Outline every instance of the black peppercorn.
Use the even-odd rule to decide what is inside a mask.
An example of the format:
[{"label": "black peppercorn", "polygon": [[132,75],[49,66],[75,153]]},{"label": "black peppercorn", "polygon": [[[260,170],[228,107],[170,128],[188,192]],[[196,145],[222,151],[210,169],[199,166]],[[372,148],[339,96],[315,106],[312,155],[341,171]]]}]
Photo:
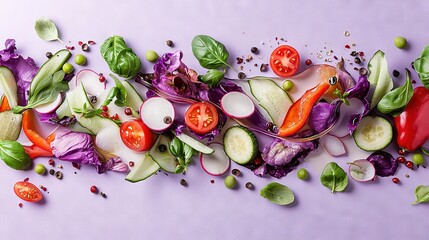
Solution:
[{"label": "black peppercorn", "polygon": [[47,58],[50,58],[54,55],[50,52],[47,52],[46,55]]},{"label": "black peppercorn", "polygon": [[363,67],[359,69],[359,74],[362,76],[366,76],[368,72],[369,71],[365,68]]},{"label": "black peppercorn", "polygon": [[352,56],[357,56],[358,52],[354,51],[353,51],[349,54]]},{"label": "black peppercorn", "polygon": [[85,43],[84,44],[83,43],[81,47],[83,51],[88,52],[89,52],[89,45]]},{"label": "black peppercorn", "polygon": [[55,174],[55,170],[54,169],[50,169],[49,172],[50,175],[54,175]]},{"label": "black peppercorn", "polygon": [[246,74],[243,72],[239,72],[238,74],[238,78],[241,79],[245,79],[246,78]]},{"label": "black peppercorn", "polygon": [[58,179],[62,179],[63,174],[62,173],[61,171],[57,171],[56,173],[55,171],[55,177]]},{"label": "black peppercorn", "polygon": [[234,169],[230,172],[235,176],[240,176],[241,174],[240,170],[238,169]]},{"label": "black peppercorn", "polygon": [[251,52],[255,54],[258,53],[258,48],[256,47],[252,47],[251,50]]},{"label": "black peppercorn", "polygon": [[92,104],[96,104],[98,99],[97,98],[96,96],[92,96],[90,97],[90,101]]},{"label": "black peppercorn", "polygon": [[260,69],[261,72],[267,72],[268,70],[268,64],[263,64],[265,63],[261,64]]},{"label": "black peppercorn", "polygon": [[166,42],[167,46],[172,47],[174,46],[174,44],[172,40],[167,40]]},{"label": "black peppercorn", "polygon": [[165,152],[167,150],[167,146],[163,144],[160,144],[158,147],[158,151],[161,152]]},{"label": "black peppercorn", "polygon": [[393,73],[392,73],[394,77],[397,77],[395,78],[399,77],[400,73],[399,71],[395,70],[393,70]]},{"label": "black peppercorn", "polygon": [[360,64],[361,63],[361,59],[359,57],[355,57],[354,61],[356,64]]},{"label": "black peppercorn", "polygon": [[181,185],[183,186],[187,186],[187,181],[185,179],[181,179],[180,182]]},{"label": "black peppercorn", "polygon": [[247,189],[253,189],[254,187],[254,186],[251,182],[247,182],[245,186]]}]

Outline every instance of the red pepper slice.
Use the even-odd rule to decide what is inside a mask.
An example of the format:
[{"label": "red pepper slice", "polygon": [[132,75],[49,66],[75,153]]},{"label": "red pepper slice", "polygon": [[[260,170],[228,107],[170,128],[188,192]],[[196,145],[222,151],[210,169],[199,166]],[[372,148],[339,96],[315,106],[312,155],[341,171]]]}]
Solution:
[{"label": "red pepper slice", "polygon": [[0,112],[8,111],[11,110],[10,105],[6,96],[3,96],[1,100],[0,108]]},{"label": "red pepper slice", "polygon": [[47,140],[42,137],[36,132],[35,123],[35,118],[34,113],[32,109],[30,109],[23,112],[22,127],[25,134],[30,141],[35,145],[46,151],[51,152],[52,152],[50,146],[50,145]]},{"label": "red pepper slice", "polygon": [[51,151],[47,151],[35,145],[30,145],[32,146],[24,146],[24,148],[26,152],[30,157],[32,159],[39,157],[50,157],[54,156]]},{"label": "red pepper slice", "polygon": [[428,125],[429,113],[429,90],[424,87],[418,87],[414,89],[414,93],[412,97],[404,110],[401,114],[394,118],[394,123],[397,133],[397,142],[399,147],[408,151],[413,151],[419,148],[429,140],[429,129]]}]

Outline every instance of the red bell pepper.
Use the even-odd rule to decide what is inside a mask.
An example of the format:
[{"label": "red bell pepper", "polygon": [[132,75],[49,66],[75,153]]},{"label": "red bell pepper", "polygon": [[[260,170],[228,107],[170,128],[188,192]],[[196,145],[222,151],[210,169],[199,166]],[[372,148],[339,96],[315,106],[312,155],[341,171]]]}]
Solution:
[{"label": "red bell pepper", "polygon": [[32,159],[39,157],[50,157],[54,156],[51,151],[47,151],[35,145],[30,145],[32,146],[24,146],[25,151],[30,157]]},{"label": "red bell pepper", "polygon": [[35,145],[45,150],[45,151],[52,152],[51,148],[50,147],[50,143],[45,139],[37,133],[35,125],[36,118],[32,109],[30,109],[23,112],[22,127],[25,134],[30,141]]},{"label": "red bell pepper", "polygon": [[414,89],[414,93],[412,97],[404,110],[401,114],[394,118],[394,123],[397,133],[397,143],[399,147],[410,152],[415,150],[421,147],[429,138],[429,129],[428,125],[429,117],[429,90],[424,87],[418,87]]}]

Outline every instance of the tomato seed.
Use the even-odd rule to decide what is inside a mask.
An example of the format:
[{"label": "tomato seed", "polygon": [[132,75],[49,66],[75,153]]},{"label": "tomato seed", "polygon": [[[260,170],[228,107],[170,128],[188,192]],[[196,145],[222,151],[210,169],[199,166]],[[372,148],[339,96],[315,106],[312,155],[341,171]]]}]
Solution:
[{"label": "tomato seed", "polygon": [[174,44],[172,40],[167,40],[166,43],[166,45],[170,47],[174,47]]},{"label": "tomato seed", "polygon": [[213,184],[215,183],[215,180],[214,181],[213,179],[209,181]]}]

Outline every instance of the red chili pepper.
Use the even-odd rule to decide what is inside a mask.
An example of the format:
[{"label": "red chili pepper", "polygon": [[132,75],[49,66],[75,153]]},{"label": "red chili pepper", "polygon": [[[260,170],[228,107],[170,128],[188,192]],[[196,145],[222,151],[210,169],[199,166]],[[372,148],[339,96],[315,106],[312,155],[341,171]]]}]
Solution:
[{"label": "red chili pepper", "polygon": [[39,157],[50,157],[54,156],[52,153],[52,152],[47,151],[35,145],[30,145],[32,146],[24,146],[25,151],[30,157],[32,159]]},{"label": "red chili pepper", "polygon": [[414,93],[411,99],[404,110],[401,114],[394,118],[394,123],[397,133],[397,143],[399,147],[411,152],[421,147],[429,138],[429,128],[427,122],[429,118],[429,90],[424,87],[418,87],[414,89]]},{"label": "red chili pepper", "polygon": [[37,133],[35,124],[36,118],[34,114],[33,110],[30,109],[23,112],[22,127],[25,134],[30,141],[35,145],[43,149],[48,152],[52,152],[50,145],[47,140],[42,137]]}]

